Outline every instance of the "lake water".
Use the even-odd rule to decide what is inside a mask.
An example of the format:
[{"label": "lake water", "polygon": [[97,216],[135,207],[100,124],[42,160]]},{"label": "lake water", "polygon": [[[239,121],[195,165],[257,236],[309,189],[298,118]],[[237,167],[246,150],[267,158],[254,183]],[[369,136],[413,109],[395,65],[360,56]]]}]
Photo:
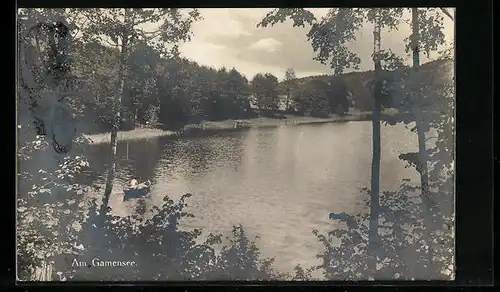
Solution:
[{"label": "lake water", "polygon": [[[143,199],[147,205],[161,206],[163,197],[167,195],[175,199],[188,192],[194,194],[188,201],[188,208],[196,217],[182,223],[183,228],[202,228],[206,233],[213,232],[229,235],[232,225],[241,223],[251,237],[260,236],[257,242],[263,256],[275,257],[275,267],[282,271],[290,271],[298,263],[307,266],[319,263],[315,256],[323,248],[312,232],[314,228],[324,233],[335,228],[334,223],[327,218],[330,212],[357,212],[362,208],[364,195],[359,189],[370,186],[371,154],[371,122],[354,122],[300,125],[269,128],[255,128],[234,132],[226,132],[208,137],[174,139],[165,137],[119,143],[118,152],[119,160],[117,177],[110,204],[117,215],[127,215],[135,212],[139,200],[122,201],[122,189],[135,177],[142,181],[149,179],[153,182],[152,193]],[[405,177],[417,182],[418,177],[416,171],[406,167],[397,157],[402,152],[417,151],[417,137],[402,125],[394,126],[382,126],[381,190],[395,190]],[[109,144],[93,145],[87,154],[93,169],[104,175],[108,156]]]}]

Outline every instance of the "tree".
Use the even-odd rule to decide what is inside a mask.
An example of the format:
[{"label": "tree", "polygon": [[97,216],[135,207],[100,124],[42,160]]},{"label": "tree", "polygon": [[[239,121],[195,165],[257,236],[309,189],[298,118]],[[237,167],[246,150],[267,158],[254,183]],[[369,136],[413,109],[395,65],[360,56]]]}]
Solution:
[{"label": "tree", "polygon": [[[443,19],[439,9],[423,9],[411,8],[412,33],[407,44],[407,50],[412,52],[413,59],[412,69],[397,70],[404,74],[393,79],[401,79],[395,85],[400,88],[395,90],[394,98],[398,99],[397,103],[401,105],[400,110],[403,116],[399,122],[407,123],[416,122],[413,130],[417,133],[418,141],[418,153],[405,153],[399,157],[403,160],[414,165],[420,176],[420,198],[427,211],[423,212],[425,233],[424,240],[428,246],[426,266],[432,265],[434,255],[431,239],[433,230],[436,230],[436,224],[432,218],[439,213],[436,202],[431,198],[429,187],[429,178],[428,153],[426,145],[426,133],[431,131],[431,120],[437,118],[430,112],[435,112],[437,108],[441,107],[442,101],[428,90],[432,87],[436,88],[443,87],[429,77],[434,75],[421,73],[420,62],[420,52],[429,53],[444,44]],[[395,121],[390,124],[398,123]]]},{"label": "tree", "polygon": [[273,75],[269,73],[263,74],[260,73],[255,75],[251,82],[252,92],[254,96],[254,102],[260,110],[273,111],[277,111],[279,108],[279,98],[277,89],[278,85],[278,79]]},{"label": "tree", "polygon": [[67,193],[79,195],[88,189],[74,178],[89,165],[84,157],[76,155],[82,143],[86,142],[75,130],[76,123],[74,117],[80,118],[82,113],[79,93],[74,91],[77,80],[72,73],[73,63],[70,57],[72,52],[71,27],[59,10],[43,9],[21,9],[18,16],[19,71],[19,108],[17,125],[18,133],[18,159],[19,167],[17,175],[18,179],[16,239],[18,279],[23,280],[51,280],[46,269],[61,255],[74,255],[74,246],[79,246],[74,225],[60,223],[73,222],[78,223],[84,221],[84,211],[77,207],[79,198],[67,201]]},{"label": "tree", "polygon": [[285,104],[285,110],[288,111],[290,106],[290,101],[292,100],[292,96],[294,92],[297,88],[297,82],[294,69],[292,68],[288,68],[285,73],[285,80],[283,81],[285,90],[286,97]]},{"label": "tree", "polygon": [[216,86],[217,90],[216,97],[216,101],[213,105],[213,109],[216,117],[222,120],[229,119],[232,115],[232,110],[234,105],[233,102],[233,98],[231,90],[231,86],[228,79],[229,75],[227,70],[224,66],[217,71],[216,76]]},{"label": "tree", "polygon": [[343,116],[349,109],[349,98],[348,100],[349,91],[344,81],[339,76],[334,76],[327,79],[315,78],[309,79],[305,82],[297,86],[292,97],[294,111],[300,114],[304,114],[306,112],[310,112],[313,116],[320,117],[320,116],[325,117],[332,113],[336,113]]},{"label": "tree", "polygon": [[223,120],[233,118],[247,118],[251,112],[249,100],[250,92],[247,79],[235,69],[228,70],[224,67],[218,70],[204,66],[200,66],[196,63],[182,58],[176,58],[169,60],[164,60],[158,70],[156,87],[158,96],[161,104],[160,119],[164,127],[173,130],[181,130],[188,124],[199,124],[203,119],[214,120]]},{"label": "tree", "polygon": [[380,245],[380,241],[378,232],[379,220],[379,191],[380,171],[381,135],[380,125],[381,103],[381,84],[380,75],[382,70],[381,65],[380,53],[381,39],[381,17],[380,10],[372,9],[374,10],[370,10],[371,18],[374,25],[374,47],[373,58],[375,69],[375,84],[373,94],[374,100],[372,114],[372,171],[371,186],[370,195],[371,193],[370,208],[369,233],[368,255],[369,257],[368,264],[368,268],[373,271],[376,271],[377,257],[375,251]]},{"label": "tree", "polygon": [[83,100],[85,106],[79,129],[83,133],[105,132],[111,130],[113,115],[112,111],[113,99],[112,97],[116,95],[117,67],[119,56],[118,50],[104,46],[96,42],[84,42],[80,40],[74,42],[73,49],[73,72],[77,75],[80,82],[79,92],[83,92],[90,97]]},{"label": "tree", "polygon": [[[104,217],[108,206],[109,197],[112,191],[116,168],[117,134],[121,120],[122,112],[122,102],[125,90],[131,78],[130,74],[129,61],[131,47],[139,41],[150,43],[159,52],[160,56],[165,57],[177,53],[176,42],[190,40],[190,25],[200,17],[196,9],[189,10],[185,13],[179,9],[133,9],[129,8],[117,9],[76,9],[88,22],[80,29],[85,39],[107,44],[119,50],[119,59],[117,79],[117,92],[114,100],[113,109],[114,116],[111,134],[111,153],[101,213]],[[145,30],[143,25],[147,23],[159,26],[158,30],[150,31]],[[168,44],[174,45],[169,48]]]},{"label": "tree", "polygon": [[217,71],[215,69],[205,66],[201,66],[195,70],[193,80],[196,86],[192,96],[194,108],[197,116],[201,118],[208,119],[215,119],[213,107],[217,100],[218,96],[218,90],[216,80]]},{"label": "tree", "polygon": [[[411,78],[419,78],[418,73],[420,62],[420,47],[426,49],[428,53],[430,49],[435,48],[439,45],[444,43],[444,36],[442,32],[442,18],[435,20],[426,18],[425,12],[420,11],[416,8],[411,8],[412,18],[412,29],[411,42],[413,57],[413,68],[415,72]],[[423,108],[423,103],[419,88],[413,88],[414,94],[410,94],[411,110],[415,119],[418,138],[419,150],[419,157],[421,168],[420,172],[422,193],[423,198],[427,197],[429,193],[428,180],[428,168],[425,141],[426,141],[425,134],[428,130],[428,128],[425,123],[422,110]],[[431,28],[439,33],[434,33],[429,37],[424,34]],[[420,26],[423,26],[424,31],[420,32]],[[428,202],[428,199],[424,199],[424,202]],[[420,35],[424,35],[421,39]]]},{"label": "tree", "polygon": [[54,151],[58,153],[68,153],[71,149],[73,139],[76,135],[75,122],[67,107],[71,105],[72,86],[74,79],[71,73],[70,62],[71,37],[69,24],[59,14],[49,13],[50,10],[25,9],[20,11],[18,26],[20,89],[21,102],[28,104],[38,135],[47,135],[51,138]]},{"label": "tree", "polygon": [[230,100],[231,104],[231,116],[234,118],[239,118],[247,116],[250,109],[249,96],[250,92],[249,88],[248,81],[243,75],[233,68],[228,72],[227,76],[227,80],[225,89],[226,93]]},{"label": "tree", "polygon": [[329,111],[330,113],[329,100],[330,86],[327,82],[320,79],[311,79],[306,83],[299,86],[295,96],[293,98],[295,109],[298,113],[303,114],[307,113],[313,117],[321,117],[323,118],[328,117]]},{"label": "tree", "polygon": [[359,57],[354,53],[349,51],[346,44],[356,39],[354,33],[362,26],[365,16],[374,27],[374,49],[373,58],[375,70],[375,84],[373,93],[372,130],[372,141],[373,147],[371,188],[369,242],[368,252],[369,256],[368,268],[375,273],[377,257],[376,250],[380,243],[378,237],[379,193],[380,153],[380,118],[382,82],[380,76],[382,72],[381,63],[381,51],[380,47],[381,39],[380,34],[382,27],[396,28],[403,10],[399,8],[389,9],[353,9],[345,8],[331,9],[327,15],[318,21],[311,12],[304,9],[277,9],[267,14],[258,26],[267,26],[282,22],[288,17],[294,21],[294,26],[304,26],[306,22],[312,25],[307,35],[317,56],[314,58],[324,64],[329,64],[336,75],[343,73],[346,68],[357,68],[360,63]]},{"label": "tree", "polygon": [[[419,158],[421,187],[421,194],[423,203],[427,206],[427,211],[431,213],[430,201],[427,199],[429,194],[428,168],[425,141],[424,123],[422,113],[422,103],[419,96],[417,96],[412,103],[414,104],[412,111],[415,118],[418,138],[418,144],[419,150],[418,154]],[[419,45],[419,36],[420,34],[419,29],[418,8],[411,8],[412,18],[412,36],[413,68],[417,72],[420,66]],[[427,227],[427,232],[430,232],[429,224],[430,220],[428,219],[430,214],[426,214],[425,219]],[[428,245],[429,243],[430,245],[428,233],[425,239]],[[429,259],[432,260],[432,256],[431,253]]]},{"label": "tree", "polygon": [[[375,260],[373,252],[375,248],[378,211],[377,213],[378,190],[377,177],[378,169],[377,164],[380,145],[377,137],[380,132],[379,114],[382,107],[412,100],[411,105],[406,110],[402,110],[402,121],[408,123],[415,120],[415,113],[426,107],[432,106],[432,110],[423,111],[424,120],[435,121],[442,119],[439,114],[450,110],[443,110],[449,105],[449,98],[441,98],[443,85],[439,85],[438,78],[432,74],[424,75],[409,69],[402,65],[401,60],[391,53],[380,50],[379,32],[382,24],[394,28],[400,20],[402,13],[402,9],[369,9],[366,13],[369,21],[374,24],[374,47],[375,80],[370,85],[374,92],[374,106],[372,123],[373,127],[373,143],[372,184],[370,204],[370,228],[366,231],[371,234],[368,238],[370,245],[368,249],[370,255],[369,270],[374,272]],[[303,25],[307,22],[313,25],[308,34],[314,49],[319,52],[316,59],[325,62],[333,55],[330,64],[339,66],[338,71],[350,64],[345,64],[346,60],[352,60],[351,65],[356,66],[357,62],[356,56],[349,53],[346,48],[336,48],[335,44],[342,40],[342,44],[348,40],[352,40],[353,35],[342,33],[346,27],[351,30],[358,28],[361,21],[345,22],[345,15],[356,15],[356,12],[331,12],[325,17],[328,21],[316,21],[311,13],[302,9],[281,9],[270,12],[260,25],[267,25],[284,21],[288,15],[294,20],[294,25]],[[425,11],[418,11],[418,22],[413,27],[418,32],[409,38],[412,42],[406,47],[412,49],[417,47],[414,41],[418,34],[418,49],[427,53],[442,44],[442,33],[440,16],[432,15],[432,8]],[[432,260],[439,257],[426,252],[429,242],[439,242],[435,234],[443,234],[437,223],[430,227],[426,223],[423,228],[422,237],[424,244],[418,247],[414,246],[407,248],[421,251],[427,260],[421,261],[422,256],[415,254],[419,259],[419,266],[428,267]],[[357,242],[362,229],[358,228],[350,220],[354,220],[349,216],[344,217],[337,214],[332,214],[332,219],[344,221],[348,223],[348,229],[358,229],[357,233],[347,237]],[[414,153],[413,158],[406,154],[399,157],[415,165],[419,173],[423,173],[418,153]],[[423,213],[424,221],[428,222],[426,216],[430,213],[429,208],[425,206],[426,212],[417,211],[421,206],[412,209],[412,216]],[[397,193],[409,199],[411,187],[406,186]],[[388,207],[378,205],[381,215],[387,220]],[[402,95],[390,89],[394,87],[401,87]],[[397,203],[384,196],[385,205],[390,201],[395,207]],[[403,224],[401,220],[393,229],[398,229]],[[420,135],[421,141],[426,141],[425,135]],[[440,251],[441,256],[443,248],[435,245]],[[423,133],[427,132],[429,128],[423,127]],[[421,188],[425,188],[425,182],[421,182]],[[345,238],[343,234],[339,232],[338,237]],[[385,62],[383,67],[380,63],[382,58]],[[417,108],[418,100],[423,101]],[[444,212],[431,209],[439,214]],[[416,226],[421,224],[407,222]],[[397,237],[405,236],[401,232]],[[413,56],[418,60],[418,53]],[[409,265],[403,261],[399,264]],[[422,198],[423,204],[426,205],[424,198]],[[341,55],[343,58],[334,58]],[[347,251],[342,249],[342,254]],[[417,217],[410,220],[418,220]],[[423,98],[414,99],[419,96]],[[393,250],[398,251],[398,247]],[[418,151],[424,153],[427,151]]]},{"label": "tree", "polygon": [[349,95],[349,91],[347,86],[343,79],[336,76],[335,75],[329,83],[328,97],[328,101],[331,112],[333,112],[341,115],[345,115],[349,110],[349,101],[348,97]]},{"label": "tree", "polygon": [[[454,207],[455,189],[455,152],[454,148],[455,134],[455,100],[454,56],[444,60],[441,67],[434,72],[435,76],[426,91],[428,95],[434,97],[435,103],[434,110],[428,112],[431,128],[436,130],[435,136],[426,137],[426,141],[434,138],[434,145],[427,150],[429,157],[429,189],[435,189],[430,194],[433,209],[432,220],[433,226],[429,241],[432,247],[430,255],[434,265],[431,267],[450,279],[454,279],[455,235],[454,231],[455,219]],[[440,201],[437,205],[435,197]],[[450,79],[450,70],[453,74]]]},{"label": "tree", "polygon": [[123,106],[124,112],[128,113],[128,117],[127,122],[131,128],[135,128],[136,121],[140,119],[144,122],[147,120],[141,115],[149,110],[149,105],[156,105],[157,88],[155,88],[157,67],[161,60],[159,54],[145,42],[139,42],[132,47],[129,62],[129,70],[135,74],[130,74],[130,80],[128,88],[126,88],[127,94],[125,94],[126,99],[123,102]]}]

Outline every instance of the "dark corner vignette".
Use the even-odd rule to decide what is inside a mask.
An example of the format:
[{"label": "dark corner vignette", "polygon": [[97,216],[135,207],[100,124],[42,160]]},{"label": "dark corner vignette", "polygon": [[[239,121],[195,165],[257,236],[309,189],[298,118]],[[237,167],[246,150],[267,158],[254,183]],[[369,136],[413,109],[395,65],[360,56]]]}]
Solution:
[{"label": "dark corner vignette", "polygon": [[[490,1],[484,1],[477,5],[464,5],[463,9],[457,8],[457,59],[456,63],[457,79],[457,155],[457,200],[456,204],[457,222],[457,284],[462,285],[493,285],[493,279],[493,172],[493,135],[494,131],[493,116],[493,54],[492,23],[491,10],[492,6]],[[467,30],[466,24],[471,21],[479,21],[483,22],[482,29],[475,31]],[[484,96],[484,105],[478,96]],[[476,57],[467,58],[472,55]]]},{"label": "dark corner vignette", "polygon": [[[456,63],[457,79],[456,108],[457,129],[456,150],[457,167],[456,180],[456,219],[457,229],[456,240],[457,266],[455,283],[459,285],[488,285],[492,280],[492,272],[490,267],[492,263],[492,227],[491,201],[493,179],[489,168],[491,148],[492,118],[490,113],[484,112],[485,104],[489,104],[489,99],[483,99],[473,98],[477,95],[484,96],[491,96],[492,79],[483,76],[490,76],[488,65],[492,62],[478,62],[479,56],[483,56],[483,61],[491,54],[490,46],[472,46],[478,43],[486,43],[489,39],[491,26],[487,26],[485,11],[481,9],[481,4],[475,3],[474,7],[465,4],[463,9],[457,8],[457,38],[458,36]],[[341,283],[309,282],[290,283],[250,282],[254,285],[273,286],[272,289],[290,286],[303,286],[310,285],[317,289],[321,285],[342,285]],[[209,282],[185,282],[160,284],[151,282],[150,285],[172,285],[172,289],[183,289],[184,286],[204,285],[211,286]],[[131,176],[131,185],[142,183],[146,190],[154,182],[148,181],[145,177],[139,178]],[[474,31],[465,27],[465,18],[482,24],[480,31]],[[416,281],[413,285],[447,285],[441,282]],[[411,282],[386,281],[381,283],[395,285],[412,285]],[[381,282],[352,282],[346,285],[371,285]],[[227,281],[214,284],[219,286],[232,286],[241,284]],[[137,192],[130,192],[130,197],[142,195]],[[241,236],[244,230],[236,229],[236,234]],[[45,284],[47,289],[52,289],[53,285]],[[477,88],[471,94],[470,86]],[[128,151],[128,145],[119,151]],[[132,259],[123,262],[132,263]],[[106,147],[103,151],[110,151]],[[99,192],[108,192],[103,189]],[[239,126],[235,121],[235,127]],[[172,208],[178,207],[173,204]],[[188,204],[190,199],[186,198]],[[129,199],[124,197],[124,201]]]},{"label": "dark corner vignette", "polygon": [[14,5],[6,5],[8,12],[7,18],[9,22],[6,26],[9,32],[6,36],[6,40],[12,41],[7,48],[6,57],[10,54],[9,61],[4,64],[6,71],[9,72],[3,80],[6,95],[4,100],[5,104],[2,120],[5,130],[9,134],[2,144],[2,148],[8,156],[4,161],[4,167],[8,173],[5,177],[6,186],[3,207],[3,211],[6,216],[5,226],[9,226],[5,231],[3,238],[5,248],[2,249],[2,257],[0,273],[1,273],[0,284],[2,288],[10,286],[15,283],[15,215],[16,205],[15,201],[16,191],[16,182],[17,178],[16,171],[16,124],[16,74],[10,74],[15,72],[15,26],[15,10]]}]

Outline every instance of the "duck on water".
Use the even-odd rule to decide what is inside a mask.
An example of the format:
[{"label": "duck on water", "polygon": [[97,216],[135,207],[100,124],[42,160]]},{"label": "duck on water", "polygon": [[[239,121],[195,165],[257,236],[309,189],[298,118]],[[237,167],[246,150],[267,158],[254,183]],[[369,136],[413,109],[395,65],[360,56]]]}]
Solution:
[{"label": "duck on water", "polygon": [[146,182],[140,183],[135,179],[132,179],[130,186],[126,189],[124,189],[124,196],[123,200],[125,201],[131,199],[141,197],[149,193],[150,191],[151,183],[148,179]]}]

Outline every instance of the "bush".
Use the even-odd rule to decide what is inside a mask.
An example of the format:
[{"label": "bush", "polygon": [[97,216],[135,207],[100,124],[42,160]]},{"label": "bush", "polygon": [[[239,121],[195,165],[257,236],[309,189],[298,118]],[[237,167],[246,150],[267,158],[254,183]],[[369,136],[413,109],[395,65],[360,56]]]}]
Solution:
[{"label": "bush", "polygon": [[[423,280],[434,279],[448,279],[451,275],[450,261],[453,262],[453,233],[451,229],[443,227],[431,230],[430,242],[441,243],[430,247],[425,240],[426,233],[422,220],[425,210],[419,196],[419,188],[403,182],[398,192],[383,192],[380,203],[379,218],[379,235],[381,244],[375,253],[378,259],[377,270],[370,270],[367,264],[368,252],[367,248],[368,238],[369,204],[369,189],[362,189],[367,194],[365,209],[357,214],[330,214],[330,219],[343,223],[345,227],[331,231],[326,235],[321,235],[317,231],[313,231],[325,248],[318,256],[322,259],[322,263],[314,269],[321,269],[325,278],[329,280],[358,280],[375,279],[379,280],[398,279],[406,280],[419,279]],[[429,248],[433,249],[434,258],[429,262]],[[334,244],[334,239],[340,240],[339,244]]]},{"label": "bush", "polygon": [[232,236],[227,238],[230,242],[230,246],[224,246],[219,254],[216,258],[216,263],[214,268],[209,277],[210,279],[223,280],[274,280],[285,277],[273,270],[272,265],[275,259],[261,259],[259,250],[254,241],[250,241],[246,235],[241,225],[233,227]]},{"label": "bush", "polygon": [[[103,250],[123,260],[135,261],[138,266],[124,268],[102,267],[95,269],[84,267],[74,269],[64,276],[76,280],[225,280],[269,280],[284,276],[277,273],[271,268],[273,259],[261,259],[259,251],[254,242],[249,240],[245,234],[242,226],[235,226],[232,233],[232,237],[228,238],[230,245],[221,247],[222,239],[220,235],[209,234],[205,240],[200,242],[202,231],[198,229],[187,231],[180,230],[179,225],[180,220],[195,216],[184,211],[187,205],[185,201],[192,194],[185,194],[177,203],[165,196],[162,208],[154,207],[149,211],[154,213],[151,219],[144,220],[137,215],[122,217],[107,215],[104,225],[95,224],[99,219],[96,203],[93,209],[91,219],[87,221],[83,230],[81,240],[86,249],[78,256],[82,261],[91,262],[92,258]],[[221,253],[216,253],[217,248],[221,249]],[[137,213],[145,214],[143,205],[143,210]]]}]

